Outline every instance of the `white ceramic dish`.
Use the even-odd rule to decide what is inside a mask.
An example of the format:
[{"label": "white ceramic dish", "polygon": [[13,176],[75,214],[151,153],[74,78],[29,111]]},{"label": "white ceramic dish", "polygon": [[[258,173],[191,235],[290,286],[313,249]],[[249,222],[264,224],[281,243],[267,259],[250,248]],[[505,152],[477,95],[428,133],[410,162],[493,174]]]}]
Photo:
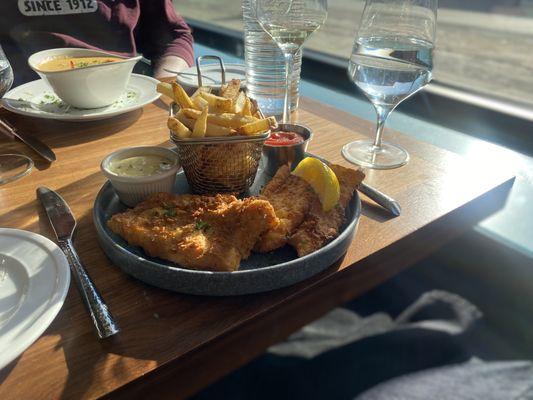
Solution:
[{"label": "white ceramic dish", "polygon": [[0,228],[0,368],[4,367],[16,358],[38,339],[54,319],[61,308],[69,288],[70,274],[68,263],[63,253],[58,246],[48,239],[40,235],[30,232],[16,229]]},{"label": "white ceramic dish", "polygon": [[[153,146],[146,146],[144,147],[131,147],[118,150],[107,156],[101,163],[101,170],[111,183],[121,201],[128,206],[132,207],[145,199],[151,194],[161,192],[172,192],[174,185],[177,173],[180,168],[177,155],[171,150],[166,148]],[[114,160],[147,155],[157,155],[165,157],[173,162],[171,168],[167,171],[148,176],[120,176],[110,171],[109,167],[110,163]]]},{"label": "white ceramic dish", "polygon": [[7,92],[0,101],[4,108],[15,113],[32,117],[68,121],[86,121],[103,119],[139,109],[159,98],[160,94],[156,92],[156,86],[159,81],[147,76],[132,74],[125,91],[117,101],[109,106],[96,109],[81,109],[70,106],[59,99],[55,93],[51,90],[44,80],[39,79],[19,86]]},{"label": "white ceramic dish", "polygon": [[[41,78],[47,82],[55,93],[66,103],[78,108],[99,108],[111,105],[124,93],[134,66],[143,56],[138,56],[130,58],[119,56],[102,51],[73,48],[59,48],[41,51],[29,56],[28,64]],[[124,60],[120,61],[61,71],[41,71],[38,66],[44,61],[60,57],[116,57]]]},{"label": "white ceramic dish", "polygon": [[[217,62],[212,64],[206,64],[201,66],[202,74],[202,82],[203,86],[209,86],[215,88],[220,88],[222,84],[220,66]],[[196,65],[182,71],[177,74],[177,80],[184,88],[195,89],[198,87],[198,75]],[[246,80],[245,65],[241,64],[225,64],[225,74],[226,82],[229,82],[233,79],[241,79],[241,87],[245,87]]]}]

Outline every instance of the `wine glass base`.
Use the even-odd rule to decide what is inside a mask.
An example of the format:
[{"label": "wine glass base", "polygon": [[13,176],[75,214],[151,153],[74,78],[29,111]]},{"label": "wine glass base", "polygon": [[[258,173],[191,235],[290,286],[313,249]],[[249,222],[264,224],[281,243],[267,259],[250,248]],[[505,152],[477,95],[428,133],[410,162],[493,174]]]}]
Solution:
[{"label": "wine glass base", "polygon": [[342,149],[342,155],[351,163],[364,167],[375,169],[390,169],[397,168],[406,164],[409,160],[409,155],[406,150],[399,146],[384,142],[379,148],[375,147],[373,141],[367,140],[359,140],[346,144]]},{"label": "wine glass base", "polygon": [[33,160],[25,155],[19,154],[0,154],[0,185],[16,180],[30,173],[34,165]]}]

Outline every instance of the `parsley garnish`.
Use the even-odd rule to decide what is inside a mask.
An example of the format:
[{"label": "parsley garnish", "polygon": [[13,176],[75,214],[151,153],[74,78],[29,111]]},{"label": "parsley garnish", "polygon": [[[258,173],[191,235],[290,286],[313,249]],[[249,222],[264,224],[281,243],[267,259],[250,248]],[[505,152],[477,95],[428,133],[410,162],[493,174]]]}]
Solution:
[{"label": "parsley garnish", "polygon": [[165,215],[171,217],[172,217],[176,216],[176,210],[172,209],[168,209],[165,211]]},{"label": "parsley garnish", "polygon": [[165,205],[164,208],[165,208],[164,215],[169,217],[173,217],[176,216],[176,209],[169,205]]},{"label": "parsley garnish", "polygon": [[207,222],[201,220],[197,220],[195,224],[195,229],[197,230],[201,230],[205,232],[206,231],[211,227]]}]

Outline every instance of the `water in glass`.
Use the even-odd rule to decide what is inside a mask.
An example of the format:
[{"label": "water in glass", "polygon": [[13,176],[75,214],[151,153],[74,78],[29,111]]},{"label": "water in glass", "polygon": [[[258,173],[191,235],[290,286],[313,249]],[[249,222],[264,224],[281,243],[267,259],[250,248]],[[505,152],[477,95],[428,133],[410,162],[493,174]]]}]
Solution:
[{"label": "water in glass", "polygon": [[[286,82],[285,81],[285,61],[283,53],[271,36],[264,31],[257,21],[255,14],[255,4],[251,5],[254,0],[243,0],[242,5],[244,28],[244,44],[246,71],[246,83],[248,95],[257,101],[261,109],[266,115],[281,116],[283,111]],[[298,52],[294,58],[293,72],[290,83],[291,93],[291,110],[295,110],[298,105],[301,62],[301,52]]]},{"label": "water in glass", "polygon": [[383,127],[388,116],[398,104],[421,89],[430,82],[432,75],[436,9],[436,0],[366,0],[361,25],[355,40],[348,67],[349,77],[375,107],[378,119],[375,141],[361,140],[344,145],[342,153],[348,161],[367,167],[381,169],[395,168],[405,164],[409,158],[407,151],[399,146],[382,141]]},{"label": "water in glass", "polygon": [[283,119],[284,124],[290,122],[290,113],[291,95],[290,84],[294,71],[294,64],[295,56],[298,55],[305,40],[324,23],[327,15],[327,0],[255,0],[255,14],[258,22],[265,32],[269,34],[283,52],[285,60],[285,68],[286,86],[284,102]]}]

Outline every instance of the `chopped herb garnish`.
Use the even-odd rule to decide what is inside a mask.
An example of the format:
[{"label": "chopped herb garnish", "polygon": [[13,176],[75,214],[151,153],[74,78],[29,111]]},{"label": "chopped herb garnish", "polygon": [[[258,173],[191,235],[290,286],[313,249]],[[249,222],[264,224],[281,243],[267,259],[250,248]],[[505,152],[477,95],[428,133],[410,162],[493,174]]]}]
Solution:
[{"label": "chopped herb garnish", "polygon": [[201,220],[197,220],[195,224],[195,229],[197,230],[201,230],[205,232],[211,227],[207,222]]},{"label": "chopped herb garnish", "polygon": [[174,209],[166,209],[165,211],[165,215],[171,217],[177,216],[176,215],[176,210]]},{"label": "chopped herb garnish", "polygon": [[171,205],[166,205],[165,203],[164,208],[165,208],[164,215],[169,217],[173,217],[176,216],[176,209]]}]

